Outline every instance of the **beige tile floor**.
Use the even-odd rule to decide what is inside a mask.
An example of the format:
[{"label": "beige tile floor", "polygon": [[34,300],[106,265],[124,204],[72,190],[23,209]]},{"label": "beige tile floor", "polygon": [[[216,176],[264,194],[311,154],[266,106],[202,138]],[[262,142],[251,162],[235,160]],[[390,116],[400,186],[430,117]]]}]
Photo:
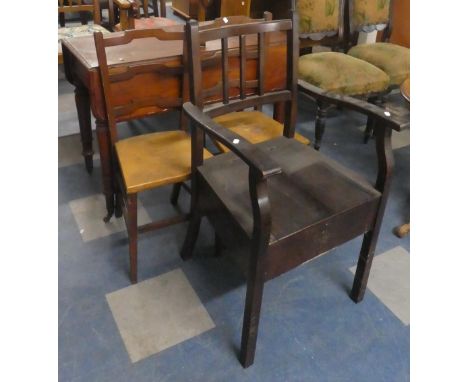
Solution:
[{"label": "beige tile floor", "polygon": [[[115,233],[124,231],[126,230],[125,223],[123,218],[112,218],[108,223],[104,223],[102,219],[106,214],[105,205],[105,197],[101,194],[96,194],[79,199],[73,200],[68,203],[80,231],[80,233],[84,242],[88,242],[96,239],[105,237]],[[146,224],[151,222],[147,212],[140,200],[138,200],[138,224],[141,225]]]},{"label": "beige tile floor", "polygon": [[[375,256],[368,282],[368,288],[373,293],[406,325],[410,325],[410,254],[403,248],[398,246],[382,254]],[[355,274],[356,265],[349,270]]]},{"label": "beige tile floor", "polygon": [[184,341],[199,335],[215,327],[214,323],[181,269],[176,269],[162,275],[119,290],[106,295],[107,300],[132,363],[134,363]]}]

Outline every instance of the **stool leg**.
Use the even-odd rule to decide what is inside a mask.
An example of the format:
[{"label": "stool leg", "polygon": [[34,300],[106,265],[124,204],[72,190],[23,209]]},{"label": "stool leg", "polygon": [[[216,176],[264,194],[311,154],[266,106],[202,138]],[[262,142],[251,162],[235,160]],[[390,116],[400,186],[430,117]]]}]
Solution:
[{"label": "stool leg", "polygon": [[137,241],[138,237],[137,220],[137,194],[131,194],[127,196],[127,207],[128,211],[127,216],[128,218],[127,225],[129,241],[130,268],[130,279],[133,284],[137,283],[138,278],[137,275]]},{"label": "stool leg", "polygon": [[314,147],[317,151],[320,149],[321,143],[325,129],[325,125],[326,121],[328,108],[321,102],[318,102],[317,107],[317,113],[315,125],[315,140]]}]

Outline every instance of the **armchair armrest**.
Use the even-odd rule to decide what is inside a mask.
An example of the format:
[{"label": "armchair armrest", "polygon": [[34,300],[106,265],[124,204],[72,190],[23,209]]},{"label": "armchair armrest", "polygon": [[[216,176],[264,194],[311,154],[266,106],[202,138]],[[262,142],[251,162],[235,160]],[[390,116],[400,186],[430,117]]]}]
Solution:
[{"label": "armchair armrest", "polygon": [[366,101],[344,95],[329,92],[322,89],[300,79],[298,81],[298,90],[315,99],[331,104],[344,107],[361,113],[375,119],[377,123],[377,128],[381,125],[388,126],[394,130],[400,131],[409,127],[409,122],[407,119],[396,116],[381,108]]},{"label": "armchair armrest", "polygon": [[208,134],[220,142],[227,147],[243,160],[251,169],[255,170],[260,177],[264,179],[282,172],[281,168],[277,164],[273,162],[269,156],[239,135],[224,127],[216,123],[196,106],[190,102],[186,102],[183,106],[183,110],[190,118],[193,121]]}]

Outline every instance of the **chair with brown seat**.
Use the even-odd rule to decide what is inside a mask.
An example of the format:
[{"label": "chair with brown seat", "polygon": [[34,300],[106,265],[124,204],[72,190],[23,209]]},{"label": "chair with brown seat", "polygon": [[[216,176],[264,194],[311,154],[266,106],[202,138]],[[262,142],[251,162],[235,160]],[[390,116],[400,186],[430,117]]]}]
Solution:
[{"label": "chair with brown seat", "polygon": [[[392,170],[391,129],[401,129],[401,124],[391,119],[378,107],[350,97],[331,95],[313,86],[321,95],[323,101],[337,103],[376,118],[378,170],[377,182],[375,186],[361,177],[294,139],[297,102],[297,60],[299,49],[296,14],[292,11],[291,20],[264,21],[241,25],[224,26],[213,30],[201,30],[195,21],[189,22],[186,29],[189,48],[191,101],[182,106],[192,121],[192,184],[190,224],[181,254],[184,260],[192,256],[202,217],[207,217],[216,232],[216,236],[226,247],[236,247],[248,258],[247,285],[240,360],[244,367],[251,366],[254,358],[264,283],[269,280],[347,241],[364,234],[364,238],[351,296],[357,303],[363,298],[387,198]],[[265,41],[274,33],[287,33],[287,74],[286,89],[263,93],[261,85],[257,94],[245,95],[233,100],[226,98],[221,102],[204,107],[202,78],[206,69],[203,65],[203,44],[221,38],[222,56],[227,57],[227,39],[238,39],[241,48],[240,73],[240,87],[245,87],[247,80],[242,74],[245,69],[245,36],[257,35],[259,58],[258,82],[262,84],[265,77],[271,74],[262,58]],[[270,102],[285,102],[285,121],[283,134],[276,138],[253,144],[240,135],[216,122],[215,118],[251,107],[259,107]],[[202,158],[205,134],[225,145],[231,151],[206,159]],[[223,75],[223,87],[229,80],[228,75]]]},{"label": "chair with brown seat", "polygon": [[114,31],[122,31],[132,29],[143,29],[160,28],[177,24],[177,22],[166,17],[166,0],[159,0],[160,8],[158,11],[157,0],[152,0],[153,10],[153,15],[150,15],[149,8],[149,0],[109,0],[109,9],[111,21]]},{"label": "chair with brown seat", "polygon": [[[298,71],[299,78],[326,91],[339,94],[368,99],[373,99],[383,93],[387,92],[390,80],[387,74],[376,66],[340,52],[322,52],[306,54],[300,57]],[[325,38],[334,30],[346,45],[345,37],[343,33],[344,28],[345,0],[309,0],[313,5],[307,14],[308,24],[317,38]],[[325,124],[330,105],[320,101],[317,105],[317,115],[315,125],[315,138],[314,147],[319,151],[325,130]],[[318,13],[312,12],[313,9],[318,9],[327,14],[333,12],[334,18],[322,16]],[[335,4],[332,7],[325,4]]]},{"label": "chair with brown seat", "polygon": [[[155,38],[169,42],[173,40],[183,40],[184,32],[167,32],[162,29],[128,30],[121,36],[105,35],[96,32],[94,36],[106,109],[113,165],[115,174],[117,201],[119,208],[123,209],[129,240],[130,268],[130,278],[132,283],[137,282],[137,238],[140,233],[178,223],[186,219],[185,214],[137,227],[137,196],[140,192],[168,185],[179,185],[190,177],[191,170],[191,143],[189,134],[181,129],[141,135],[121,140],[118,140],[117,123],[140,116],[151,115],[180,108],[182,104],[183,62],[179,59],[167,66],[156,62],[147,62],[136,65],[123,64],[109,66],[106,50],[119,45],[124,45],[141,38]],[[175,93],[171,92],[163,95],[159,94],[149,85],[146,90],[147,97],[135,102],[127,97],[128,89],[137,86],[143,86],[156,81],[165,81],[172,88],[181,90]],[[175,205],[177,196],[170,199]],[[205,151],[203,156],[210,157],[209,153]],[[116,216],[121,215],[116,210]]]},{"label": "chair with brown seat", "polygon": [[97,31],[105,34],[110,33],[109,31],[100,25],[101,23],[99,0],[92,0],[92,4],[89,1],[85,4],[85,0],[58,0],[58,11],[60,22],[61,24],[65,25],[65,14],[79,13],[82,15],[88,13],[93,15],[93,24],[87,24],[87,19],[82,17],[82,23],[85,25],[75,26],[62,26],[58,28],[58,63],[62,65],[63,61],[62,47],[61,43],[62,39],[90,35]]},{"label": "chair with brown seat", "polygon": [[[398,45],[389,42],[392,30],[393,0],[349,0],[349,10],[347,14],[349,31],[349,44],[353,46],[348,50],[348,55],[365,61],[379,68],[389,76],[389,85],[390,89],[397,88],[410,76],[410,51],[408,48]],[[367,33],[379,30],[382,36],[381,42],[362,44],[356,45],[359,33]],[[372,133],[372,124],[368,124],[366,129],[365,138],[366,143]],[[382,105],[384,100],[381,98],[377,100]]]},{"label": "chair with brown seat", "polygon": [[[239,42],[233,43],[227,54],[221,57],[222,78],[209,74],[213,67],[213,56],[211,52],[203,52],[201,59],[202,65],[205,69],[203,80],[204,89],[201,94],[204,104],[208,105],[221,100],[225,103],[230,99],[238,98],[243,99],[248,95],[256,92],[264,94],[265,82],[270,80],[261,76],[258,80],[254,78],[255,74],[264,63],[269,67],[284,69],[285,62],[275,62],[269,59],[270,50],[285,46],[279,42],[275,47],[273,41],[266,40],[258,59],[254,50],[258,47],[253,39],[249,38]],[[278,137],[284,134],[284,125],[263,113],[260,106],[254,110],[232,112],[215,118],[216,122],[238,134],[252,143],[258,143]],[[234,16],[219,18],[200,26],[200,30],[213,30],[230,25],[240,25],[264,20],[268,21],[272,19],[271,13],[265,11],[263,19],[255,19],[245,16]],[[298,133],[293,136],[303,144],[309,144],[310,140]],[[227,147],[215,140],[215,145],[223,152],[229,151]],[[238,67],[244,67],[245,71],[240,71],[233,70]],[[247,70],[248,66],[255,70]]]}]

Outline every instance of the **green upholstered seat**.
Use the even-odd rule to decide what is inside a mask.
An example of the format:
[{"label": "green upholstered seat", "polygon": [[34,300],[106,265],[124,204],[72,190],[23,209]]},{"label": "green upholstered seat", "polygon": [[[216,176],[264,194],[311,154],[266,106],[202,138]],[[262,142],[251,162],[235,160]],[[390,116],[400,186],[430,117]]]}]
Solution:
[{"label": "green upholstered seat", "polygon": [[353,95],[359,95],[385,91],[389,85],[389,76],[383,71],[367,62],[342,53],[332,52],[323,52],[304,55],[299,58],[298,70],[299,78],[325,90],[340,94]]},{"label": "green upholstered seat", "polygon": [[410,71],[410,51],[408,48],[389,43],[373,43],[371,44],[363,44],[355,46],[349,50],[348,54],[352,56],[368,62],[383,70],[390,78],[390,85],[400,85],[403,81],[409,77]]}]

